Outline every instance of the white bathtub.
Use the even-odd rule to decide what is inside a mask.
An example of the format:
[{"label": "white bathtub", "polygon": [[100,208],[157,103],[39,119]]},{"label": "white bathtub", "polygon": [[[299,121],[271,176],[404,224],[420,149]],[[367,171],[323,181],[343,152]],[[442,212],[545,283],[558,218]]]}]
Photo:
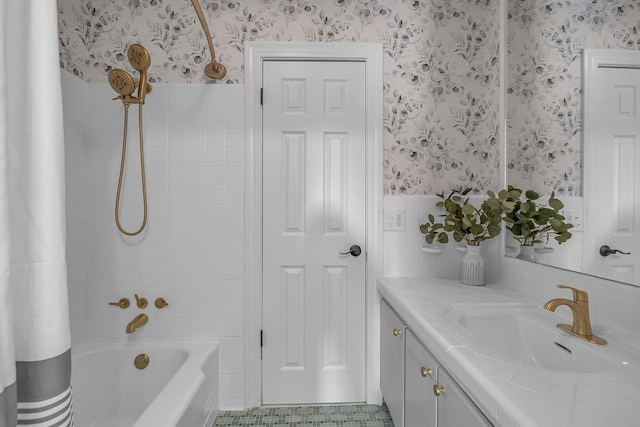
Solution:
[{"label": "white bathtub", "polygon": [[[217,342],[180,342],[160,342],[116,342],[83,344],[72,350],[72,382],[74,405],[74,419],[76,427],[196,427],[210,426],[214,421],[218,407],[218,364],[219,354]],[[141,370],[134,367],[134,358],[142,352],[149,356],[149,366]]]}]

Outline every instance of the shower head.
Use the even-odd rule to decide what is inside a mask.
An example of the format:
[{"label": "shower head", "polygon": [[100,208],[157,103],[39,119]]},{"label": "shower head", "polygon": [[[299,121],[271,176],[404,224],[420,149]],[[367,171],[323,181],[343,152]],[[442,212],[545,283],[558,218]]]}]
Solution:
[{"label": "shower head", "polygon": [[150,55],[146,48],[139,44],[134,44],[129,47],[128,52],[128,57],[129,61],[133,68],[142,73],[148,69],[151,62]]},{"label": "shower head", "polygon": [[138,89],[138,98],[143,104],[147,92],[150,91],[148,85],[146,72],[149,67],[151,62],[150,55],[146,48],[139,44],[132,44],[128,50],[128,58],[131,65],[141,74]]},{"label": "shower head", "polygon": [[122,69],[117,69],[117,68],[110,71],[108,78],[109,83],[113,90],[122,96],[130,96],[134,92],[136,84],[133,78],[129,73]]}]

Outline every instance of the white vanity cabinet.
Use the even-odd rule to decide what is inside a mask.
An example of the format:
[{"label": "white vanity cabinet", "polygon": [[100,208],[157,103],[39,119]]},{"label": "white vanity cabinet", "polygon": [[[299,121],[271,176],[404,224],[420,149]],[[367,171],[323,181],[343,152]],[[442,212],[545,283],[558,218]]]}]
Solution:
[{"label": "white vanity cabinet", "polygon": [[438,384],[437,411],[437,426],[444,426],[493,426],[478,409],[475,405],[458,385],[444,368],[440,366],[437,373]]},{"label": "white vanity cabinet", "polygon": [[471,427],[492,425],[472,401],[398,315],[393,310],[383,299],[381,305],[381,385],[382,393],[396,427]]},{"label": "white vanity cabinet", "polygon": [[404,336],[406,327],[400,318],[386,302],[382,299],[381,307],[381,389],[386,403],[394,423],[396,427],[401,427],[403,424],[403,416],[404,364]]},{"label": "white vanity cabinet", "polygon": [[436,427],[436,398],[433,392],[434,385],[437,385],[436,379],[438,364],[431,354],[425,349],[412,332],[407,331],[405,337],[406,342],[405,347],[405,411],[404,415],[405,422],[404,427]]}]

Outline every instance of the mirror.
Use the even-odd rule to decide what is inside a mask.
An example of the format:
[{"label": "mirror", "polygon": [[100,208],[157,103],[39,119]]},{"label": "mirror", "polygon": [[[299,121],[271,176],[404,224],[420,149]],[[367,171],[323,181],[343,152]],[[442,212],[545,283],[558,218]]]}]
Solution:
[{"label": "mirror", "polygon": [[[584,215],[590,200],[589,188],[596,185],[584,177],[593,175],[583,173],[583,153],[590,151],[586,146],[583,151],[583,113],[582,109],[583,89],[583,49],[640,50],[639,28],[640,6],[636,0],[573,2],[561,2],[549,0],[506,0],[507,24],[506,33],[507,62],[506,67],[507,183],[522,189],[532,189],[541,194],[550,195],[552,191],[565,205],[563,213],[567,221],[573,224],[572,237],[568,242],[559,245],[552,239],[547,243],[536,246],[534,256],[536,262],[637,285],[640,267],[630,276],[628,271],[619,275],[593,264],[621,258],[627,265],[640,264],[640,251],[631,251],[631,256],[619,253],[594,257],[592,253],[607,243],[606,239],[590,243],[587,238],[599,234],[591,231],[603,225],[603,220],[594,221]],[[506,256],[517,256],[520,252],[519,243],[508,236],[506,242]],[[631,190],[632,200],[637,199],[640,187]],[[639,162],[631,160],[627,166],[634,169]],[[616,247],[612,243],[611,248],[625,251],[623,247]],[[583,250],[585,242],[593,247]],[[628,144],[630,150],[639,150]],[[606,207],[614,201],[607,201]]]}]

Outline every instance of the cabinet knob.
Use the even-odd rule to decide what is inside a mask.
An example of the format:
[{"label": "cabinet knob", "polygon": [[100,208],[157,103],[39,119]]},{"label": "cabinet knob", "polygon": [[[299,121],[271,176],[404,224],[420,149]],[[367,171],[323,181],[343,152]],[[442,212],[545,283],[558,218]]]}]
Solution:
[{"label": "cabinet knob", "polygon": [[431,375],[432,371],[430,368],[422,367],[421,366],[420,370],[422,377],[428,377],[426,376]]},{"label": "cabinet knob", "polygon": [[437,384],[433,385],[433,392],[436,397],[440,396],[440,395],[445,393],[445,387],[444,387]]},{"label": "cabinet knob", "polygon": [[394,336],[398,336],[402,334],[402,331],[398,329],[394,328],[393,330],[393,334]]}]

